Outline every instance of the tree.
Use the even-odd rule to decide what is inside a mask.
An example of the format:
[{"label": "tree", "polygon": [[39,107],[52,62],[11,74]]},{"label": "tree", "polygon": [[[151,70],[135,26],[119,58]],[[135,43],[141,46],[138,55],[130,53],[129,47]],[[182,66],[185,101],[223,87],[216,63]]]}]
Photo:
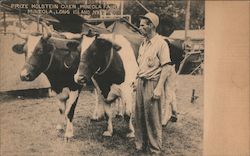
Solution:
[{"label": "tree", "polygon": [[[140,1],[147,9],[159,15],[160,19],[160,24],[158,30],[159,33],[163,35],[168,36],[175,30],[179,29],[183,30],[185,27],[185,15],[186,1],[182,0],[183,1],[178,1],[170,0],[172,1],[160,0],[142,0],[144,1]],[[191,7],[190,28],[192,29],[196,29],[203,28],[204,26],[204,1],[191,1]],[[124,6],[124,14],[128,14],[132,16],[132,23],[138,26],[139,26],[139,15],[143,15],[146,14],[146,11],[134,1],[125,1]]]}]

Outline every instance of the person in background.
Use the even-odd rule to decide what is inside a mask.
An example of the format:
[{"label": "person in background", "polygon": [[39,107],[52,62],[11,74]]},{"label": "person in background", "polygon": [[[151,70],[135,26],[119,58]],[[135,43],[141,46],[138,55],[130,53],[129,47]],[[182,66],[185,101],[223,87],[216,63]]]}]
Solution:
[{"label": "person in background", "polygon": [[162,109],[162,126],[165,127],[169,122],[169,121],[173,122],[177,122],[177,113],[178,115],[177,108],[176,92],[177,90],[177,73],[176,73],[174,65],[172,65],[172,70],[171,68],[170,73],[165,83],[164,92],[166,93],[161,97]]}]

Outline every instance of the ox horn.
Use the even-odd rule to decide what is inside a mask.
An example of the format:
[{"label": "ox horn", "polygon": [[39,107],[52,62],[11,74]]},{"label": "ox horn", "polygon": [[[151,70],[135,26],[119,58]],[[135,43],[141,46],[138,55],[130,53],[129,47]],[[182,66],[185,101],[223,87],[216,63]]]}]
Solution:
[{"label": "ox horn", "polygon": [[52,36],[51,33],[45,33],[47,34],[43,35],[43,39],[47,40]]},{"label": "ox horn", "polygon": [[52,36],[52,32],[48,26],[43,22],[41,22],[41,23],[45,29],[46,33],[43,37],[44,39],[48,39]]}]

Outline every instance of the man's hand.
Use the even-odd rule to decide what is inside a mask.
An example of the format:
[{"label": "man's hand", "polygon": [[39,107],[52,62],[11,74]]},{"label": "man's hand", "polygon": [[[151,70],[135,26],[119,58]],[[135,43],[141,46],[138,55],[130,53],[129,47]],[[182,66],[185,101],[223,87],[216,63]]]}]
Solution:
[{"label": "man's hand", "polygon": [[153,99],[158,99],[156,100],[160,99],[162,89],[161,89],[158,87],[156,87],[153,92]]},{"label": "man's hand", "polygon": [[130,86],[133,88],[133,91],[136,91],[138,83],[138,80],[137,79],[133,81]]}]

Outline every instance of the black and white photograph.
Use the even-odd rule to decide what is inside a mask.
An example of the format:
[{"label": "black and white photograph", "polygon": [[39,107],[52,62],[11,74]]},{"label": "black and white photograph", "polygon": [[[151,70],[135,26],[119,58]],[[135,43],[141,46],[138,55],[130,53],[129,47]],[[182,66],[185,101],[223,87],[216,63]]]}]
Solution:
[{"label": "black and white photograph", "polygon": [[5,156],[47,155],[80,156],[138,156],[143,155],[182,156],[203,156],[204,144],[204,98],[205,52],[205,1],[191,0],[89,0],[0,0],[0,45],[1,49],[0,66],[0,155]]}]

